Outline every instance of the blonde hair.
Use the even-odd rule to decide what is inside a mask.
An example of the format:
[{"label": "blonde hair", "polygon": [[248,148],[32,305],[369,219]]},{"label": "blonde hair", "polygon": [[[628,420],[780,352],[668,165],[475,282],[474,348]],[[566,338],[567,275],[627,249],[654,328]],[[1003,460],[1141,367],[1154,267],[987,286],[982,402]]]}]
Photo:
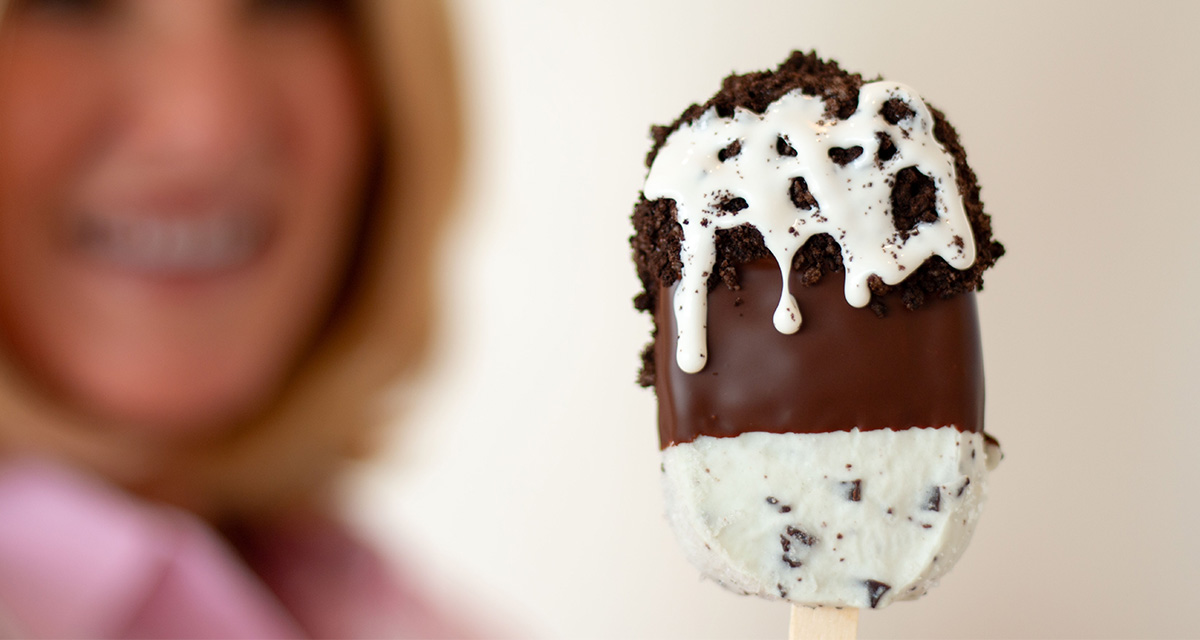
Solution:
[{"label": "blonde hair", "polygon": [[338,310],[336,319],[297,369],[276,401],[257,419],[212,441],[175,448],[103,430],[49,401],[9,362],[0,362],[0,451],[54,456],[90,470],[143,495],[173,503],[216,520],[247,518],[311,496],[325,486],[344,461],[368,450],[372,430],[387,418],[380,403],[381,395],[391,385],[413,374],[422,360],[433,328],[433,264],[436,239],[452,200],[460,158],[461,140],[457,87],[445,8],[434,0],[362,0],[356,6],[384,116],[382,175],[351,297]]}]

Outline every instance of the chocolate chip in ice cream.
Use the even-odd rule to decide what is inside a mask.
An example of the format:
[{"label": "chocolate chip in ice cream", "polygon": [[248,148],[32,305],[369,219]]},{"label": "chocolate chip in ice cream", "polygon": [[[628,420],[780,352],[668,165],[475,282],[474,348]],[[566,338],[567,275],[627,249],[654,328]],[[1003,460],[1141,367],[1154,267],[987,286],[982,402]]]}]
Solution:
[{"label": "chocolate chip in ice cream", "polygon": [[803,545],[811,547],[818,542],[818,538],[796,527],[790,525],[786,527],[786,535]]},{"label": "chocolate chip in ice cream", "polygon": [[866,580],[864,583],[867,589],[871,608],[876,608],[879,601],[885,593],[891,589],[890,585],[874,580]]},{"label": "chocolate chip in ice cream", "polygon": [[941,495],[940,487],[934,486],[928,495],[923,506],[923,510],[936,512],[940,511]]}]

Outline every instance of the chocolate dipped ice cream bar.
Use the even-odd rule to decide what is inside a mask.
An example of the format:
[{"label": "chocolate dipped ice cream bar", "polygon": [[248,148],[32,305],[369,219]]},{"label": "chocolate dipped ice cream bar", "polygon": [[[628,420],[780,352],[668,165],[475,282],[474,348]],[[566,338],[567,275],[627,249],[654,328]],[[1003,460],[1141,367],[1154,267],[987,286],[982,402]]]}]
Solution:
[{"label": "chocolate dipped ice cream bar", "polygon": [[991,238],[990,222],[956,133],[940,113],[902,83],[867,81],[811,54],[795,53],[775,71],[730,76],[711,101],[690,107],[671,126],[655,127],[643,194],[634,211],[634,256],[644,289],[634,304],[655,317],[655,339],[643,354],[642,384],[656,388],[667,516],[691,562],[708,577],[737,592],[809,605],[875,608],[922,595],[953,566],[966,547],[981,513],[988,472],[999,460],[999,447],[983,431],[984,381],[975,298],[983,273],[1005,250]]}]

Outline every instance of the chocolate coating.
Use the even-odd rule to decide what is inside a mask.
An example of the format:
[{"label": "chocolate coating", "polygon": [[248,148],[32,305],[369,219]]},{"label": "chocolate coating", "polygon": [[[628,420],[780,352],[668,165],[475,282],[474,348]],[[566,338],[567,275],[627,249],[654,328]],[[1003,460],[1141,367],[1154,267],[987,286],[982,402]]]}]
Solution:
[{"label": "chocolate coating", "polygon": [[708,362],[700,372],[687,375],[675,363],[676,329],[669,287],[660,288],[655,314],[659,329],[655,346],[661,447],[688,442],[699,436],[733,437],[745,432],[812,433],[844,430],[952,426],[962,431],[983,430],[984,388],[981,347],[974,293],[963,293],[947,299],[931,299],[918,310],[908,310],[896,301],[883,319],[867,308],[854,308],[844,298],[842,273],[828,274],[813,286],[803,286],[800,275],[792,272],[790,285],[803,317],[801,329],[792,335],[778,333],[771,322],[780,291],[780,271],[772,258],[737,266],[740,291],[717,285],[708,296]]}]

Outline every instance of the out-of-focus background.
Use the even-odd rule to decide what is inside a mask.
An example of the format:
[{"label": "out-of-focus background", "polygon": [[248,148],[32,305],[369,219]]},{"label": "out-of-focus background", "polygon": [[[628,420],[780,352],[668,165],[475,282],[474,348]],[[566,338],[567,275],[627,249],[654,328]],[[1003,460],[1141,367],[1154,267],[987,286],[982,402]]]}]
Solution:
[{"label": "out-of-focus background", "polygon": [[988,382],[987,428],[1003,441],[1007,460],[993,476],[989,504],[971,548],[953,572],[924,599],[861,615],[863,638],[1172,637],[1200,635],[1194,611],[1199,569],[1200,406],[1200,194],[1198,3],[1039,2],[969,3],[649,2],[551,3],[538,0],[454,1],[469,112],[469,170],[460,219],[444,260],[445,332],[430,382],[407,395],[408,425],[378,462],[362,470],[350,488],[356,518],[381,545],[418,571],[431,570],[443,596],[467,615],[506,624],[511,635],[562,638],[780,638],[785,634],[789,607],[726,593],[687,566],[662,516],[653,394],[633,383],[651,322],[629,304],[638,287],[627,246],[629,212],[644,178],[649,124],[669,122],[690,103],[710,97],[725,74],[773,67],[793,49],[815,49],[852,70],[906,82],[947,113],[967,147],[997,233],[1010,252],[988,276],[980,299]]}]

